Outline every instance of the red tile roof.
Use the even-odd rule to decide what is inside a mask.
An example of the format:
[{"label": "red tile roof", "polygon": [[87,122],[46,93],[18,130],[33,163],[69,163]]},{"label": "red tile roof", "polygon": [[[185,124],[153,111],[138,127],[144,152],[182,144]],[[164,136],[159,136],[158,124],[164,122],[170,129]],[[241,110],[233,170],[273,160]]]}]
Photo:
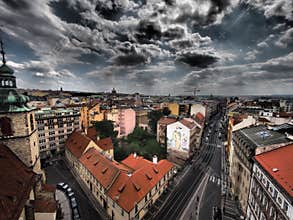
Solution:
[{"label": "red tile roof", "polygon": [[34,207],[34,211],[40,213],[55,213],[57,210],[57,205],[56,201],[55,201],[51,199],[38,199],[36,200],[30,201],[30,202],[33,206]]},{"label": "red tile roof", "polygon": [[205,118],[203,114],[199,112],[195,115],[195,121],[201,125],[204,123],[204,118]]},{"label": "red tile roof", "polygon": [[30,192],[35,184],[35,173],[30,169],[25,166],[22,162],[7,146],[0,144],[0,220],[11,220],[18,219],[25,204],[29,197]]},{"label": "red tile roof", "polygon": [[[293,199],[293,162],[292,158],[293,152],[293,144],[292,144],[264,153],[255,156],[255,160],[260,164],[271,177],[276,180],[279,185],[280,186],[285,189],[285,190]],[[279,169],[275,172],[272,170],[275,168]]]},{"label": "red tile roof", "polygon": [[[170,162],[166,160],[162,160],[155,164],[146,162],[147,165],[142,167],[136,170],[132,175],[128,175],[125,173],[121,172],[119,176],[112,186],[108,192],[108,195],[121,207],[128,212],[135,208],[135,204],[139,203],[150,191],[163,177],[166,173],[170,171],[174,165]],[[133,157],[131,154],[129,157]]]},{"label": "red tile roof", "polygon": [[159,124],[163,124],[167,125],[173,123],[177,121],[178,120],[174,118],[162,117],[158,122]]},{"label": "red tile roof", "polygon": [[87,129],[86,136],[87,136],[91,139],[95,141],[96,140],[97,140],[98,133],[94,127],[91,127]]},{"label": "red tile roof", "polygon": [[120,171],[118,167],[114,165],[112,161],[108,159],[104,156],[97,150],[94,148],[90,148],[81,156],[79,160],[90,172],[101,184],[103,187],[107,189],[118,175]]},{"label": "red tile roof", "polygon": [[108,138],[104,138],[97,141],[95,141],[98,146],[103,150],[105,151],[113,149],[113,145],[111,137],[106,137]]},{"label": "red tile roof", "polygon": [[121,163],[134,170],[137,170],[145,166],[147,166],[153,164],[151,161],[145,159],[141,156],[134,156],[134,154],[130,154],[129,156],[122,161],[121,162]]},{"label": "red tile roof", "polygon": [[108,159],[97,150],[94,148],[90,148],[79,160],[97,180],[104,188],[108,189],[107,194],[121,207],[128,212],[132,210],[138,202],[144,198],[145,196],[159,181],[168,172],[175,166],[172,163],[166,160],[162,160],[155,164],[150,161],[143,159],[143,157],[138,156],[134,159],[133,153],[120,163]]},{"label": "red tile roof", "polygon": [[56,190],[56,186],[51,184],[43,184],[42,187],[43,191],[48,192],[55,192]]},{"label": "red tile roof", "polygon": [[71,135],[68,138],[65,143],[66,148],[77,158],[80,158],[86,149],[91,140],[90,138],[84,135],[79,131],[73,131]]},{"label": "red tile roof", "polygon": [[196,126],[195,123],[192,122],[185,119],[183,119],[179,121],[181,122],[181,123],[190,129],[194,128]]}]

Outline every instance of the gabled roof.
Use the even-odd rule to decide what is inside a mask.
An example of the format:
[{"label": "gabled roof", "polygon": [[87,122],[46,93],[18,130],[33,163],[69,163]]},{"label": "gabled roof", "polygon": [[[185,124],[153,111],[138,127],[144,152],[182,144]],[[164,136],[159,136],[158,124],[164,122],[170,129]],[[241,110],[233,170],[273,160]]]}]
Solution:
[{"label": "gabled roof", "polygon": [[96,140],[97,140],[98,133],[94,127],[91,127],[87,129],[86,136],[87,136],[91,139],[95,141]]},{"label": "gabled roof", "polygon": [[32,190],[35,183],[36,177],[35,179],[36,174],[30,169],[26,167],[24,163],[10,150],[7,146],[0,144],[0,220],[5,219],[13,220],[19,219],[21,212],[24,207],[26,202],[29,198],[30,191]]},{"label": "gabled roof", "polygon": [[136,155],[136,157],[134,154],[130,154],[129,156],[122,161],[121,162],[121,163],[134,170],[137,170],[145,166],[151,165],[153,163],[150,161],[145,159],[141,156]]},{"label": "gabled roof", "polygon": [[[166,160],[162,160],[158,162],[158,164],[151,163],[146,163],[147,165],[140,168],[135,171],[130,175],[125,174],[127,173],[121,172],[116,180],[113,184],[108,193],[109,196],[121,207],[128,212],[135,208],[135,204],[138,204],[163,177],[164,175],[172,169],[174,165],[170,162]],[[128,156],[133,158],[133,155]]]},{"label": "gabled roof", "polygon": [[94,148],[89,148],[79,159],[79,161],[83,164],[105,189],[107,189],[115,179],[119,173],[119,171],[120,171],[118,167],[114,165],[114,163],[101,154],[98,150]]},{"label": "gabled roof", "polygon": [[77,158],[80,158],[86,149],[89,144],[91,140],[90,138],[82,134],[81,131],[76,131],[78,130],[74,131],[73,131],[71,135],[68,138],[65,143],[66,148]]},{"label": "gabled roof", "polygon": [[175,122],[178,120],[175,118],[164,117],[160,118],[160,120],[158,122],[158,124],[162,124],[167,125]]},{"label": "gabled roof", "polygon": [[202,113],[198,112],[195,116],[195,120],[198,124],[202,125],[204,122],[205,117],[204,116]]},{"label": "gabled roof", "polygon": [[106,137],[108,138],[99,139],[101,140],[96,141],[96,143],[98,146],[99,147],[103,150],[105,151],[113,149],[113,145],[111,137]]},{"label": "gabled roof", "polygon": [[56,201],[55,201],[51,199],[37,199],[29,202],[32,204],[34,208],[34,211],[38,213],[56,213],[57,211],[57,205]]},{"label": "gabled roof", "polygon": [[196,125],[194,122],[184,119],[180,120],[180,122],[181,123],[185,126],[190,129],[194,128]]},{"label": "gabled roof", "polygon": [[277,182],[279,186],[285,190],[291,197],[291,200],[293,200],[293,161],[292,157],[293,153],[293,144],[289,144],[291,145],[284,146],[268,152],[260,154],[254,157],[255,159],[272,178]]}]

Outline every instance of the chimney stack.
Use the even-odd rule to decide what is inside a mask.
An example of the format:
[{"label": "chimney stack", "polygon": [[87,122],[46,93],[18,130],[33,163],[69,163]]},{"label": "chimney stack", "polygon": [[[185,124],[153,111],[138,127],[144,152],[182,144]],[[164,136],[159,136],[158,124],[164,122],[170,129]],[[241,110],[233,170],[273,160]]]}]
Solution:
[{"label": "chimney stack", "polygon": [[137,158],[137,153],[135,151],[133,154],[134,159],[135,158]]},{"label": "chimney stack", "polygon": [[153,157],[153,163],[156,164],[158,163],[158,158],[155,154]]}]

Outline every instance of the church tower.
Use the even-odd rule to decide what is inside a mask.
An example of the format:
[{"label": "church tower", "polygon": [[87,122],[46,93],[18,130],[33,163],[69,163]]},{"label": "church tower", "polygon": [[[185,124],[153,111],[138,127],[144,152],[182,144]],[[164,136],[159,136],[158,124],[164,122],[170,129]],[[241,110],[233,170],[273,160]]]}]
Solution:
[{"label": "church tower", "polygon": [[5,54],[2,41],[0,41],[2,60],[2,64],[3,63],[0,67],[0,142],[9,147],[27,166],[32,168],[36,173],[41,173],[39,150],[38,137],[37,129],[34,112],[34,109],[27,106],[27,102],[30,101],[28,97],[18,93],[16,85],[16,78],[14,75],[14,71],[6,65]]}]

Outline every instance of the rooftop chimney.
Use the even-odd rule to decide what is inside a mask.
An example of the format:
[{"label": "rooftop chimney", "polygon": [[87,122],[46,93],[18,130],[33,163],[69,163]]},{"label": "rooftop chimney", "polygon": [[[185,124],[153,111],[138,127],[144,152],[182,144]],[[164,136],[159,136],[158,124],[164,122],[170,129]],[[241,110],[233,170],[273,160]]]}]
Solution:
[{"label": "rooftop chimney", "polygon": [[155,154],[153,157],[153,163],[156,164],[158,163],[158,158]]},{"label": "rooftop chimney", "polygon": [[137,153],[135,152],[134,151],[133,157],[136,158],[137,157]]}]

